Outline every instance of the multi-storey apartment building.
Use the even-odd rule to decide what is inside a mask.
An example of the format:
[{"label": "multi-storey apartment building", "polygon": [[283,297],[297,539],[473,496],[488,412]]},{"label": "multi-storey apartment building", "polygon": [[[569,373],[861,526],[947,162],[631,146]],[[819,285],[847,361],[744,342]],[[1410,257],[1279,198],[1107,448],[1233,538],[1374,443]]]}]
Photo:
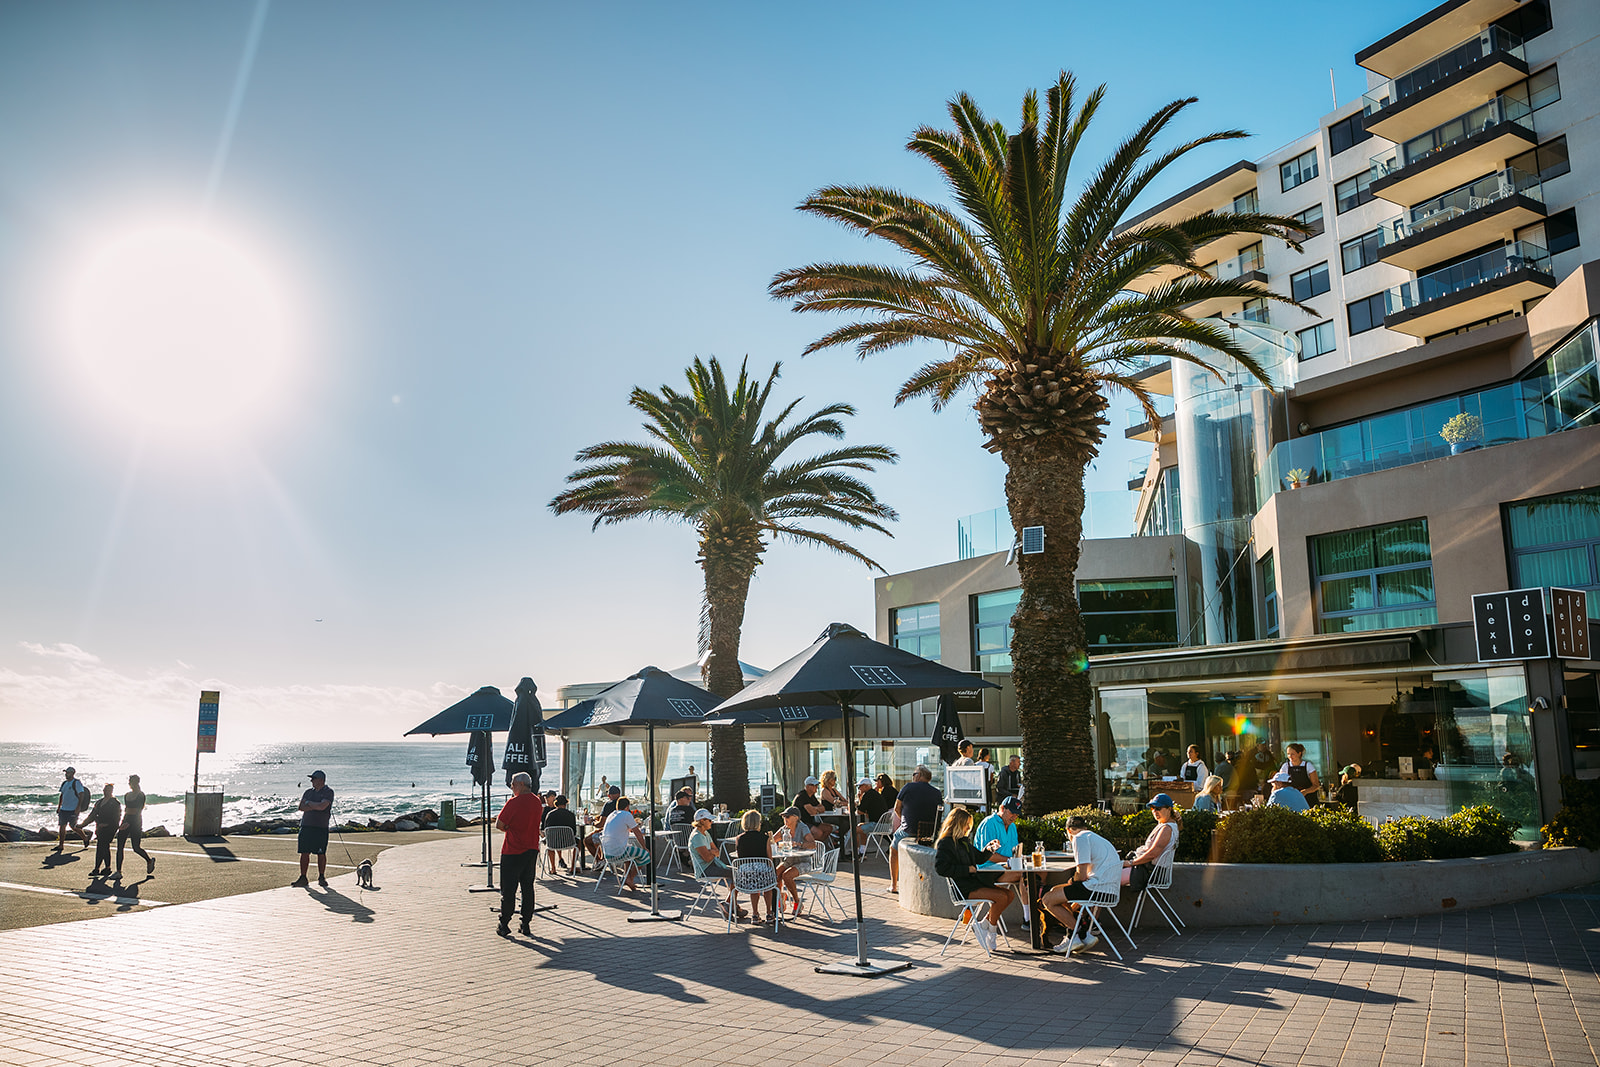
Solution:
[{"label": "multi-storey apartment building", "polygon": [[[1242,235],[1204,248],[1205,269],[1293,295],[1304,310],[1262,300],[1205,302],[1190,313],[1225,319],[1271,373],[1265,384],[1238,369],[1219,380],[1184,365],[1152,364],[1143,381],[1173,400],[1159,426],[1134,416],[1126,435],[1151,443],[1151,459],[1135,477],[1137,537],[1086,541],[1078,585],[1088,627],[1101,776],[1109,799],[1129,805],[1194,742],[1207,759],[1302,741],[1327,778],[1348,762],[1365,767],[1364,813],[1443,812],[1465,802],[1496,802],[1534,830],[1558,803],[1561,774],[1600,775],[1600,710],[1595,659],[1483,659],[1474,640],[1472,595],[1530,587],[1586,589],[1590,617],[1600,617],[1600,256],[1585,256],[1600,244],[1600,5],[1590,0],[1449,0],[1356,54],[1369,76],[1365,94],[1322,118],[1313,132],[1259,159],[1238,161],[1129,221],[1128,226],[1203,211],[1263,211],[1298,217],[1314,232],[1299,249]],[[1002,551],[878,580],[879,636],[1004,681],[1018,575]],[[901,767],[925,756],[928,719],[917,711],[882,712],[862,731],[867,762]],[[1009,688],[963,720],[1003,756],[1019,741]]]}]

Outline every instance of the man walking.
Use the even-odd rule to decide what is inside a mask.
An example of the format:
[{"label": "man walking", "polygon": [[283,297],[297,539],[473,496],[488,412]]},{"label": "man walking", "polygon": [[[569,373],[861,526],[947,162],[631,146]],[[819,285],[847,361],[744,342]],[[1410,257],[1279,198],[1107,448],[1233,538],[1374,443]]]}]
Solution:
[{"label": "man walking", "polygon": [[90,799],[87,787],[75,777],[75,768],[69,766],[64,769],[64,780],[59,790],[60,794],[58,805],[58,843],[53,852],[63,852],[66,832],[69,827],[82,838],[84,849],[90,844],[91,832],[80,827],[80,818],[88,812]]},{"label": "man walking", "polygon": [[115,796],[113,783],[105,783],[103,794],[96,802],[87,819],[94,824],[97,835],[95,864],[90,878],[111,875],[111,842],[121,818],[121,806]]},{"label": "man walking", "polygon": [[534,907],[534,889],[544,803],[533,791],[532,777],[526,772],[517,772],[511,779],[512,794],[498,815],[495,826],[504,833],[501,855],[502,899],[497,935],[510,936],[509,922],[516,905],[517,892],[520,886],[522,895],[520,933],[531,935],[530,922]]},{"label": "man walking", "polygon": [[334,792],[326,786],[325,773],[317,769],[310,776],[311,788],[304,792],[298,808],[302,815],[298,839],[300,873],[298,879],[290,884],[294,887],[307,887],[309,859],[313,855],[317,856],[318,885],[326,889],[326,856]]}]

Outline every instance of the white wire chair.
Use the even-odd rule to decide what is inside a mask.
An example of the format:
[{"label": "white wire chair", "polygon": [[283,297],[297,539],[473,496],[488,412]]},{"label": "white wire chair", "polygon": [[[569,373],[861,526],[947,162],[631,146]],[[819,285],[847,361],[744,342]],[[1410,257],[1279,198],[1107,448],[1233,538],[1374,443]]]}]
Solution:
[{"label": "white wire chair", "polygon": [[1069,932],[1069,938],[1078,934],[1078,928],[1087,924],[1088,932],[1096,934],[1121,962],[1124,958],[1101,924],[1100,914],[1108,916],[1117,927],[1132,951],[1138,947],[1114,911],[1120,901],[1121,889],[1120,884],[1111,890],[1088,890],[1086,898],[1079,902],[1081,906],[1073,930]]},{"label": "white wire chair", "polygon": [[688,826],[677,825],[656,831],[657,851],[658,877],[664,877],[669,874],[682,875],[685,871],[679,856],[680,850],[686,847]]},{"label": "white wire chair", "polygon": [[[759,894],[771,893],[773,902],[769,910],[774,918],[774,933],[781,932],[782,912],[777,900],[779,884],[775,863],[768,857],[754,857],[732,859],[732,866],[735,901],[738,893]],[[730,908],[727,917],[727,930],[731,932],[736,908]]]},{"label": "white wire chair", "polygon": [[[698,912],[703,913],[707,905],[720,904],[722,899],[718,888],[726,884],[726,879],[719,875],[693,875],[699,887],[698,893],[684,913],[685,921]],[[737,894],[732,894],[727,905],[731,925],[731,916],[737,913]]]},{"label": "white wire chair", "polygon": [[796,883],[801,892],[802,902],[808,895],[815,905],[820,906],[824,914],[831,920],[832,916],[828,903],[828,897],[839,906],[842,918],[847,914],[843,902],[838,899],[834,886],[837,880],[837,872],[841,854],[841,849],[830,849],[824,854],[819,849],[810,871],[797,875]]},{"label": "white wire chair", "polygon": [[885,862],[889,862],[889,849],[893,834],[893,824],[894,816],[893,812],[887,812],[868,830],[868,845],[876,851]]},{"label": "white wire chair", "polygon": [[1153,864],[1149,882],[1137,895],[1128,927],[1136,929],[1146,900],[1150,900],[1157,911],[1177,935],[1181,935],[1180,927],[1187,926],[1163,893],[1172,886],[1173,862],[1170,854],[1164,861]]},{"label": "white wire chair", "polygon": [[540,852],[539,867],[548,876],[555,876],[557,871],[553,854],[570,851],[569,869],[575,870],[577,863],[577,840],[576,831],[572,828],[558,825],[545,828],[543,832],[543,847]]},{"label": "white wire chair", "polygon": [[[968,934],[972,932],[973,925],[986,919],[990,908],[990,901],[981,899],[969,899],[964,897],[953,879],[946,878],[951,898],[957,910],[957,917],[939,954],[943,956],[952,940],[959,931],[963,934],[961,944],[965,944]],[[993,956],[988,947],[974,935],[975,939],[987,957]]]},{"label": "white wire chair", "polygon": [[594,892],[598,892],[607,874],[611,874],[616,880],[617,890],[619,894],[629,878],[638,876],[638,868],[634,860],[625,854],[621,856],[613,857],[606,855],[602,846]]}]

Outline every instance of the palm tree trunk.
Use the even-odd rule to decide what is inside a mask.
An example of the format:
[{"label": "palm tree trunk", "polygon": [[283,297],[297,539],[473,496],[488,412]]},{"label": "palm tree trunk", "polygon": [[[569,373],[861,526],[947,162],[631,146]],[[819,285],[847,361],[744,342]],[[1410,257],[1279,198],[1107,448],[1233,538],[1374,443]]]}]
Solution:
[{"label": "palm tree trunk", "polygon": [[[705,573],[705,592],[709,621],[709,648],[702,670],[705,687],[722,699],[735,695],[743,688],[742,669],[739,664],[738,654],[747,594],[753,569],[721,557],[720,553],[702,552],[701,562]],[[748,762],[744,726],[710,728],[710,750],[713,800],[738,811],[750,805]]]},{"label": "palm tree trunk", "polygon": [[1091,691],[1087,670],[1085,632],[1075,587],[1085,502],[1084,475],[1093,454],[1044,439],[1028,441],[1025,447],[1002,447],[1001,454],[1007,465],[1006,497],[1015,528],[1044,526],[1046,534],[1043,553],[1017,556],[1023,590],[1013,621],[1012,672],[1024,754],[1024,783],[1029,812],[1036,815],[1095,802],[1097,770],[1090,727]]}]

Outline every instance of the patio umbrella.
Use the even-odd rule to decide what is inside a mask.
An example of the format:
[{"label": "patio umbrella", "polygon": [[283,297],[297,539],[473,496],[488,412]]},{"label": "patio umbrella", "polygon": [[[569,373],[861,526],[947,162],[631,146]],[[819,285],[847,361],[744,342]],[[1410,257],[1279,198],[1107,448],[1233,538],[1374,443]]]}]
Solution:
[{"label": "patio umbrella", "polygon": [[[854,703],[900,706],[915,700],[977,688],[999,688],[993,683],[871,639],[853,626],[834,622],[808,648],[714,708],[713,717],[730,717],[749,710],[830,702],[842,710]],[[814,968],[819,973],[874,977],[910,968],[910,963],[877,967],[867,960],[859,862],[852,854],[856,910],[857,959]],[[855,775],[849,716],[845,715],[843,725],[847,779],[853,786]],[[855,806],[848,806],[848,841],[853,847],[855,830]]]},{"label": "patio umbrella", "polygon": [[471,770],[474,784],[480,786],[487,782],[496,768],[492,751],[491,734],[486,730],[472,731],[469,742],[466,764]]},{"label": "patio umbrella", "polygon": [[546,721],[546,730],[565,730],[599,726],[641,726],[645,728],[649,802],[651,910],[647,915],[629,916],[629,922],[676,921],[682,913],[662,913],[658,906],[658,881],[656,877],[655,790],[657,771],[655,764],[654,733],[657,727],[700,726],[706,714],[718,702],[714,694],[651,665]]},{"label": "patio umbrella", "polygon": [[537,792],[540,784],[540,770],[545,764],[545,724],[534,681],[525,676],[516,688],[517,697],[502,758],[502,765],[506,772],[506,783],[508,788],[515,773],[528,773],[532,781],[533,792]]},{"label": "patio umbrella", "polygon": [[[841,710],[838,706],[819,705],[811,707],[793,707],[785,706],[741,712],[736,715],[727,717],[710,717],[702,724],[708,727],[735,725],[751,726],[776,724],[779,728],[779,752],[785,763],[782,773],[786,778],[787,764],[785,727],[790,723],[829,721],[841,718]],[[849,718],[866,718],[865,713],[849,708]]]},{"label": "patio umbrella", "polygon": [[[506,731],[511,724],[515,705],[493,686],[485,686],[408,731],[405,735],[475,734],[481,732],[491,736],[494,731]],[[474,782],[483,786],[482,803],[482,862],[468,866],[486,866],[488,873],[487,886],[471,887],[471,891],[493,891],[494,860],[491,851],[491,837],[488,817],[492,784],[492,758],[486,765],[481,778],[471,758],[472,746],[470,742],[468,766],[474,766]],[[490,752],[490,738],[485,736],[484,751]]]},{"label": "patio umbrella", "polygon": [[955,707],[955,699],[953,694],[942,694],[937,701],[937,713],[931,743],[939,748],[941,760],[947,765],[953,764],[960,754],[959,745],[962,735],[959,719]]}]

